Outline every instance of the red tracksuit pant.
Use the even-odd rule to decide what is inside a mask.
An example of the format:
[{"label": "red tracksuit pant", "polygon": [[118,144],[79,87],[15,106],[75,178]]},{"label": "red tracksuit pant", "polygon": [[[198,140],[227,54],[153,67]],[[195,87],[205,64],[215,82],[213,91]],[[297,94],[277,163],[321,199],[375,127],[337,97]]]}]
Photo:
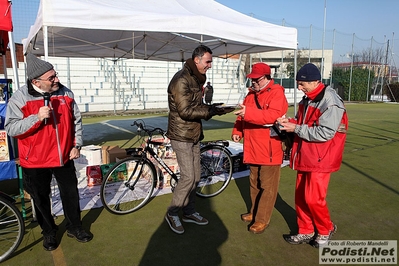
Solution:
[{"label": "red tracksuit pant", "polygon": [[295,204],[297,216],[297,221],[299,229],[299,234],[309,234],[313,232],[317,229],[318,234],[323,235],[328,235],[333,226],[328,209],[326,200],[327,190],[331,173],[306,172],[298,171],[297,173],[295,197]]}]

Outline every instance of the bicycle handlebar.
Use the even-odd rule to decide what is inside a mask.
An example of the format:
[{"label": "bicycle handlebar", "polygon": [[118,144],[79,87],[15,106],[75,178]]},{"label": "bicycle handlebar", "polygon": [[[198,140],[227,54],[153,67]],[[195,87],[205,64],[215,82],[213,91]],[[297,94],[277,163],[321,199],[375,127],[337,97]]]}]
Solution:
[{"label": "bicycle handlebar", "polygon": [[[152,137],[152,136],[154,132],[158,132],[165,138],[166,131],[158,127],[152,129],[148,129],[145,124],[144,121],[140,120],[135,120],[132,125],[133,126],[137,126],[138,130],[138,131],[142,130],[147,133],[148,136]],[[217,140],[215,141],[211,141],[203,143],[205,145],[209,145],[209,144],[222,146],[227,147],[229,146],[229,142],[225,140]]]},{"label": "bicycle handlebar", "polygon": [[166,131],[158,127],[152,129],[148,129],[145,125],[144,122],[138,122],[137,120],[133,122],[132,126],[137,126],[138,130],[138,131],[142,130],[148,134],[150,136],[152,136],[154,132],[158,132],[164,136],[165,138]]}]

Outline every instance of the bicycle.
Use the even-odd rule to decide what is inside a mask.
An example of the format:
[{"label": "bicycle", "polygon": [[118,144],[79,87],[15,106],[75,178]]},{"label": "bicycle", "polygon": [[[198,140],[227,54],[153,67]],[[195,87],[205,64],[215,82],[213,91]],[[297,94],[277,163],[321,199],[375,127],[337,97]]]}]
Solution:
[{"label": "bicycle", "polygon": [[[163,174],[157,171],[156,163],[159,169],[164,169],[170,176],[169,182],[172,192],[176,185],[180,176],[177,167],[171,167],[167,165],[164,159],[166,153],[170,153],[171,149],[170,143],[160,143],[155,136],[160,135],[162,140],[167,140],[166,133],[163,129],[159,128],[146,127],[143,120],[137,120],[133,122],[132,126],[137,126],[137,132],[143,135],[139,137],[143,142],[142,147],[129,149],[129,157],[121,160],[113,165],[109,170],[103,180],[101,187],[100,195],[103,206],[112,213],[117,214],[125,214],[133,212],[144,206],[150,199],[156,186],[162,187],[163,183]],[[201,197],[211,197],[220,194],[227,186],[231,180],[233,165],[230,151],[227,148],[229,143],[226,141],[216,141],[201,144],[201,177],[196,189],[196,194]]]},{"label": "bicycle", "polygon": [[23,238],[25,230],[25,226],[23,218],[21,213],[15,205],[15,200],[11,197],[4,193],[0,191],[0,262],[4,261],[17,249],[21,242]]}]

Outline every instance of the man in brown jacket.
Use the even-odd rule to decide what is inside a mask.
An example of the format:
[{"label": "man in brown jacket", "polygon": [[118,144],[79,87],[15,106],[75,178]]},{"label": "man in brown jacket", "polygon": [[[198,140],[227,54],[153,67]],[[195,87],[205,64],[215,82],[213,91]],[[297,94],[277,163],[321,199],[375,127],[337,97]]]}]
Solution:
[{"label": "man in brown jacket", "polygon": [[206,71],[211,68],[212,60],[212,52],[210,48],[201,44],[193,52],[192,57],[186,61],[182,69],[175,74],[168,87],[168,97],[169,111],[167,136],[171,141],[172,148],[175,152],[180,170],[180,178],[175,188],[171,204],[168,208],[165,218],[172,231],[178,234],[184,233],[184,229],[180,221],[178,214],[181,209],[183,213],[183,221],[203,225],[208,224],[208,220],[201,216],[195,209],[196,187],[200,179],[200,142],[203,138],[203,132],[201,119],[209,120],[214,115],[221,115],[226,113],[226,109],[216,108],[216,105],[205,105],[202,101],[202,88],[206,80]]}]

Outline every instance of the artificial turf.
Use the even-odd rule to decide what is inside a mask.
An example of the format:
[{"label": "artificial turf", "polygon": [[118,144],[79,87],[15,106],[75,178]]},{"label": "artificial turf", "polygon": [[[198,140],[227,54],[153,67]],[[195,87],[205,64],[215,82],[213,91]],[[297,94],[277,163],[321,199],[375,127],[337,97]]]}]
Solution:
[{"label": "artificial turf", "polygon": [[[270,225],[263,234],[255,235],[248,232],[247,224],[240,220],[240,214],[245,213],[249,205],[249,186],[247,177],[233,180],[224,192],[215,197],[207,199],[197,198],[197,210],[211,221],[208,225],[183,224],[186,232],[182,235],[177,235],[170,230],[164,220],[165,211],[171,200],[171,194],[155,197],[146,206],[134,213],[120,216],[112,214],[101,208],[81,212],[84,226],[94,234],[92,242],[81,244],[65,235],[65,223],[62,216],[55,220],[60,226],[58,237],[61,242],[60,248],[53,252],[43,251],[40,228],[28,217],[25,237],[17,252],[1,265],[183,265],[319,265],[319,251],[309,245],[292,246],[283,240],[282,235],[297,230],[294,205],[295,172],[285,166],[282,170],[278,197]],[[337,224],[338,230],[332,239],[341,240],[399,240],[399,216],[398,212],[399,194],[399,104],[346,103],[349,119],[349,127],[342,168],[331,176],[327,200],[333,221]],[[229,139],[235,115],[229,114],[204,122],[206,140],[221,139]],[[112,144],[126,146],[133,135],[121,132],[120,135],[104,135],[103,139],[96,139],[96,144],[107,145]],[[85,120],[90,125],[90,117]],[[113,120],[111,116],[103,119]]]}]

